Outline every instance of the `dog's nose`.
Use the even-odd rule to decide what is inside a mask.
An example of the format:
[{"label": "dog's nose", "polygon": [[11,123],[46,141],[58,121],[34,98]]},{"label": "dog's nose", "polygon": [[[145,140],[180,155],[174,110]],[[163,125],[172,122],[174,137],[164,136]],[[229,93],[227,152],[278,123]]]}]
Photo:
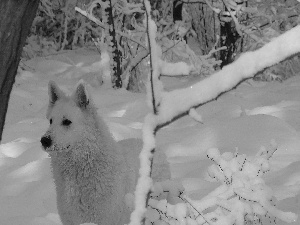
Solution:
[{"label": "dog's nose", "polygon": [[46,148],[50,147],[52,145],[52,141],[50,137],[49,136],[46,136],[42,137],[40,141],[43,147]]}]

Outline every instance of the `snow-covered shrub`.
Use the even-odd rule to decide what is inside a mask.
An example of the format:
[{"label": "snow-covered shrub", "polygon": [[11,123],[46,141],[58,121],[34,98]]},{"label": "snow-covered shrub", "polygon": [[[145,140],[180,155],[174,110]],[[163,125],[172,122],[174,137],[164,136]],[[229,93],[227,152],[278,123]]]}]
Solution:
[{"label": "snow-covered shrub", "polygon": [[79,47],[94,45],[92,38],[95,37],[99,37],[101,33],[101,29],[86,18],[80,14],[75,12],[75,6],[81,6],[90,2],[90,0],[84,2],[77,0],[41,0],[36,17],[33,22],[31,29],[31,33],[24,48],[23,56],[27,58],[38,56],[45,56],[61,50],[72,49]]},{"label": "snow-covered shrub", "polygon": [[196,204],[202,207],[200,203],[206,203],[204,208],[200,208],[203,210],[212,210],[204,216],[210,221],[214,221],[217,224],[229,225],[234,224],[238,225],[251,224],[262,221],[263,217],[268,215],[289,223],[297,220],[297,216],[295,214],[288,212],[282,212],[273,205],[274,198],[272,190],[263,180],[263,174],[270,170],[269,160],[277,148],[276,143],[272,142],[269,148],[262,147],[254,157],[249,157],[243,154],[239,156],[238,152],[232,153],[227,152],[222,154],[221,155],[218,149],[209,149],[207,155],[215,164],[211,165],[208,170],[209,176],[221,183],[221,186],[207,196],[198,203]]},{"label": "snow-covered shrub", "polygon": [[243,154],[228,152],[221,154],[219,150],[215,148],[207,150],[207,157],[215,163],[208,168],[208,173],[209,177],[221,183],[219,187],[200,200],[193,200],[184,195],[184,189],[180,184],[169,181],[155,184],[148,205],[148,209],[146,214],[147,224],[193,225],[200,225],[204,224],[217,225],[227,225],[264,224],[264,217],[272,217],[276,224],[276,218],[289,223],[297,221],[297,215],[290,212],[284,212],[276,208],[274,204],[275,199],[271,188],[267,185],[263,179],[263,174],[270,170],[269,160],[277,148],[275,142],[272,142],[269,148],[262,147],[254,157],[249,157]]}]

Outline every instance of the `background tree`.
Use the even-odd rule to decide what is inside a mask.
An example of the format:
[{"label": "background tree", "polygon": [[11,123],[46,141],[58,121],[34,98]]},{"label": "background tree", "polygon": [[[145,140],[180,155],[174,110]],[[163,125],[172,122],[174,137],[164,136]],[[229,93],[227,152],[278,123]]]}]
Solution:
[{"label": "background tree", "polygon": [[224,46],[227,48],[225,49],[220,51],[220,57],[219,57],[222,62],[220,66],[221,68],[234,61],[234,55],[236,52],[237,46],[237,41],[241,38],[237,31],[236,32],[236,27],[234,22],[231,17],[226,6],[224,6],[225,9],[223,14],[219,16],[220,22],[220,46]]},{"label": "background tree", "polygon": [[32,22],[35,17],[37,8],[38,8],[39,0],[1,0],[0,3],[0,143],[2,139],[2,134],[5,122],[6,113],[7,111],[10,94],[12,89],[20,60],[21,53],[27,37],[29,33]]},{"label": "background tree", "polygon": [[105,12],[109,15],[107,16],[108,20],[109,30],[109,35],[111,39],[111,44],[113,60],[113,72],[112,77],[113,81],[113,86],[117,88],[121,88],[122,87],[122,83],[121,74],[122,73],[121,68],[122,54],[120,50],[119,52],[118,45],[116,38],[116,33],[113,16],[112,1],[113,0],[109,0],[109,5],[105,10]]}]

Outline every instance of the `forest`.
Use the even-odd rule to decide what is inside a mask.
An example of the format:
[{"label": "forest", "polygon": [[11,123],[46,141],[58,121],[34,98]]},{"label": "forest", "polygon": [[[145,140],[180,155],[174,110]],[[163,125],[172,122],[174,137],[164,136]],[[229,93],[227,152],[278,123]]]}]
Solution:
[{"label": "forest", "polygon": [[[49,80],[55,80],[65,93],[70,93],[78,83],[84,82],[116,142],[135,137],[144,141],[139,157],[140,163],[139,176],[132,201],[133,207],[129,224],[210,225],[273,225],[296,224],[300,209],[300,163],[300,99],[300,54],[300,2],[296,0],[143,0],[39,0],[27,38],[21,51],[8,106],[0,148],[0,206],[0,225],[62,225],[56,208],[55,187],[53,183],[49,156],[41,150],[40,139],[48,127],[46,116],[48,98],[47,87]],[[162,171],[160,175],[154,178],[152,172],[157,169]],[[164,174],[167,166],[170,174],[168,178]]]},{"label": "forest", "polygon": [[[220,69],[224,66],[232,62],[244,52],[256,50],[274,38],[295,26],[299,23],[299,2],[295,0],[279,1],[236,1],[232,0],[216,1],[193,0],[189,1],[172,1],[155,0],[151,1],[152,14],[158,28],[157,41],[162,49],[162,58],[169,62],[185,62],[194,68],[189,75],[205,77]],[[144,60],[150,54],[145,44],[146,29],[143,23],[144,17],[144,8],[141,1],[118,1],[42,0],[32,26],[30,35],[27,40],[22,55],[23,60],[39,56],[46,56],[67,50],[85,47],[98,48],[100,53],[105,49],[110,54],[113,71],[112,78],[112,85],[117,88],[124,87],[133,91],[145,91],[146,73],[140,73],[145,70]],[[257,75],[255,79],[270,81],[275,80],[284,80],[296,74],[299,70],[296,56]]]}]

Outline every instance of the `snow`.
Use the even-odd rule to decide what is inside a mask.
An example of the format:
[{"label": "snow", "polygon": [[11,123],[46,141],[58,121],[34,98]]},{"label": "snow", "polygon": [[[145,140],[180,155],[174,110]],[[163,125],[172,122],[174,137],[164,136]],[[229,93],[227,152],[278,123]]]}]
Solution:
[{"label": "snow", "polygon": [[193,68],[185,63],[186,62],[169,63],[161,60],[160,62],[161,70],[161,74],[168,76],[189,75],[189,74]]},{"label": "snow", "polygon": [[[223,187],[214,190],[219,185],[208,177],[207,168],[213,163],[207,157],[207,150],[210,149],[210,157],[219,157],[217,149],[223,157],[228,159],[229,155],[223,155],[224,151],[254,157],[263,144],[267,149],[272,139],[276,141],[278,149],[270,159],[270,171],[263,176],[266,184],[272,188],[274,196],[278,199],[277,208],[286,212],[300,213],[300,99],[300,75],[280,83],[273,82],[267,83],[255,83],[251,81],[243,83],[235,89],[223,95],[216,100],[196,109],[193,115],[201,115],[201,123],[190,116],[186,116],[159,131],[156,140],[148,139],[147,149],[155,144],[166,153],[170,165],[172,176],[175,180],[182,183],[186,191],[186,196],[196,201],[203,198],[209,193],[214,196],[225,191]],[[93,51],[81,50],[67,52],[48,58],[38,58],[25,63],[31,66],[32,71],[22,71],[17,75],[16,82],[12,91],[7,118],[0,150],[0,225],[61,225],[56,207],[56,196],[50,166],[49,157],[42,149],[39,142],[40,138],[47,129],[46,111],[48,102],[47,85],[49,80],[55,80],[63,90],[70,92],[81,76],[89,72],[86,66],[94,63],[100,58]],[[132,137],[142,138],[142,129],[152,130],[143,126],[144,118],[151,111],[147,107],[145,94],[131,93],[124,90],[112,90],[102,86],[96,88],[90,87],[91,94],[100,113],[108,124],[116,140],[126,139]],[[186,87],[190,85],[190,79],[181,80],[173,77],[163,78],[164,86],[171,91],[175,87]],[[183,205],[179,205],[172,210],[183,212]],[[285,225],[284,221],[276,220],[276,225]],[[277,214],[283,218],[288,214]],[[83,65],[85,69],[77,69],[83,67],[74,65]],[[150,185],[151,181],[146,181],[150,183],[140,185]],[[146,120],[154,119],[147,116]],[[143,133],[148,137],[152,134]],[[271,221],[265,224],[275,224]],[[293,222],[289,224],[297,224],[300,222]],[[67,63],[74,62],[73,66]]]}]

